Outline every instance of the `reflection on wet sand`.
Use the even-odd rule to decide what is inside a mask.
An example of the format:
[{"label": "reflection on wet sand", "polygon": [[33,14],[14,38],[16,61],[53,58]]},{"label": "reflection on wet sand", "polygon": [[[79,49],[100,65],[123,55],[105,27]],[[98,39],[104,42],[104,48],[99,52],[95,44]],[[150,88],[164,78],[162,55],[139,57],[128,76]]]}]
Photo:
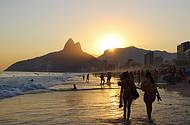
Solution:
[{"label": "reflection on wet sand", "polygon": [[[140,98],[134,101],[132,105],[132,112],[131,116],[130,123],[125,123],[122,116],[123,115],[122,110],[118,108],[119,102],[119,89],[94,89],[96,90],[72,91],[53,91],[48,93],[32,94],[20,96],[12,98],[6,99],[0,101],[0,105],[1,109],[0,114],[0,125],[16,125],[14,124],[22,125],[39,125],[43,124],[50,125],[55,125],[69,124],[73,125],[80,124],[91,125],[95,124],[106,125],[104,124],[111,125],[129,124],[132,125],[147,125],[147,119],[145,105],[143,101],[143,93],[138,90],[140,94]],[[162,97],[163,101],[159,103],[155,101],[153,111],[153,125],[178,125],[182,124],[183,125],[190,124],[190,98],[182,96],[176,92],[168,91],[164,89],[159,89],[160,93]],[[112,88],[118,88],[117,84],[112,84]],[[100,87],[97,83],[96,81],[97,88]]]}]

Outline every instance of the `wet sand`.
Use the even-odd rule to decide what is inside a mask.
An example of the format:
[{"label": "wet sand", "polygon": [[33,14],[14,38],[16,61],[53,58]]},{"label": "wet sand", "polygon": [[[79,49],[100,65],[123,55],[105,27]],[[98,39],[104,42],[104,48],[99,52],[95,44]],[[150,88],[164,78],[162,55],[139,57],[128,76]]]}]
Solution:
[{"label": "wet sand", "polygon": [[[75,91],[54,91],[46,93],[31,94],[18,96],[16,97],[0,100],[0,124],[3,125],[64,125],[62,124],[71,125],[120,125],[124,124],[122,117],[123,114],[122,109],[118,109],[119,95],[119,90],[117,88],[117,84],[113,84],[112,87],[117,89],[101,89],[98,85],[98,81],[95,80],[88,84],[85,84],[81,90]],[[159,89],[163,101],[159,103],[156,100],[153,107],[153,114],[154,125],[186,125],[190,124],[190,98],[180,95],[178,92],[165,90],[166,89]],[[143,101],[143,93],[139,90],[140,98],[133,102],[132,107],[131,121],[131,125],[147,125],[147,118],[146,114],[145,105]],[[90,90],[89,88],[95,85],[98,89]],[[58,86],[54,88],[60,89],[65,86]],[[84,88],[88,88],[89,90],[84,90]],[[79,82],[77,87],[80,88]]]}]

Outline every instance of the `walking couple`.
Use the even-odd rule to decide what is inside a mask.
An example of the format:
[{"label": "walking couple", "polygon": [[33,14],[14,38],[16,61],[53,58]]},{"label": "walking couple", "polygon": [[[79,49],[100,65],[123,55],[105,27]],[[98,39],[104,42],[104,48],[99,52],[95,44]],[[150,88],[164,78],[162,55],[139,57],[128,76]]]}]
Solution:
[{"label": "walking couple", "polygon": [[[136,90],[137,87],[135,86],[133,77],[131,73],[125,72],[120,76],[121,82],[120,99],[120,103],[119,108],[123,107],[124,112],[124,116],[123,114],[125,120],[129,121],[130,116],[131,112],[131,107],[132,101],[138,98],[138,92]],[[158,101],[162,101],[161,100],[159,93],[157,89],[157,87],[152,76],[150,72],[147,72],[145,78],[142,83],[140,88],[143,92],[144,90],[144,101],[146,105],[146,108],[149,122],[152,122],[151,116],[152,110],[152,104],[155,100],[157,95]],[[126,114],[126,109],[127,111],[127,117]]]}]

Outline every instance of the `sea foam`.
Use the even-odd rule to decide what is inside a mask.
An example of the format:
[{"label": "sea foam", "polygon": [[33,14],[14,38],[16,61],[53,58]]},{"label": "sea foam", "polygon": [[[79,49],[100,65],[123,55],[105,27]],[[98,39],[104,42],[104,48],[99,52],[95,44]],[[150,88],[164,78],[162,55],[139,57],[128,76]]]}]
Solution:
[{"label": "sea foam", "polygon": [[78,75],[74,73],[36,73],[30,72],[32,73],[24,72],[5,72],[1,74],[0,75],[0,99],[11,97],[18,95],[24,94],[31,91],[38,90],[48,90],[49,88],[50,87],[55,85],[62,84],[67,81],[72,80],[73,76],[74,77]]}]

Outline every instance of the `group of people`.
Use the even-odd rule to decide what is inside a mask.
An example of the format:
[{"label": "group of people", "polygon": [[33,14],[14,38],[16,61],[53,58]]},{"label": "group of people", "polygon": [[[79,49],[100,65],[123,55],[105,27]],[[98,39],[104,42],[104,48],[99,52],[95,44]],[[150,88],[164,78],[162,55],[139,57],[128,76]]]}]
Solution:
[{"label": "group of people", "polygon": [[[176,83],[178,82],[183,83],[187,83],[188,81],[187,82],[187,77],[188,73],[185,68],[180,68],[178,69],[174,66],[168,66],[170,67],[160,68],[150,70],[151,74],[155,81],[162,80],[163,80],[169,83]],[[132,71],[132,72],[134,76],[135,82],[139,83],[140,84],[144,79],[146,72],[145,70],[135,70],[137,71]]]},{"label": "group of people", "polygon": [[[155,70],[154,72],[146,71],[140,70],[142,71],[138,71],[128,72],[129,71],[123,72],[120,76],[120,82],[118,82],[118,85],[121,86],[120,93],[119,109],[123,107],[123,116],[126,121],[129,121],[131,112],[131,105],[134,99],[135,101],[139,96],[137,89],[139,89],[143,91],[144,93],[144,101],[146,106],[147,114],[149,122],[152,122],[152,116],[151,118],[152,110],[152,105],[156,98],[157,96],[157,100],[161,102],[161,98],[156,85],[155,80],[158,76],[155,75],[157,71]],[[111,85],[112,72],[108,72],[106,73],[100,73],[99,76],[101,81],[100,85],[103,86],[105,85],[106,81],[105,82],[105,77],[107,77],[107,84],[110,85]],[[86,82],[89,82],[89,74],[87,74],[86,78]],[[138,83],[139,87],[138,88],[135,84],[135,82]],[[83,80],[85,80],[85,75],[83,75]]]},{"label": "group of people", "polygon": [[[89,83],[89,72],[86,76],[86,83]],[[83,74],[83,75],[82,78],[83,76],[83,81],[85,81],[85,74]]]},{"label": "group of people", "polygon": [[[146,72],[146,70],[133,70],[135,71],[130,71],[129,74],[132,75],[133,78],[135,83],[138,83],[139,86],[141,82],[142,83],[145,78]],[[159,71],[155,69],[148,72],[151,72],[151,74],[154,80],[157,81],[160,76],[158,72]]]},{"label": "group of people", "polygon": [[100,85],[103,86],[104,86],[106,82],[105,81],[105,74],[107,78],[107,85],[111,86],[111,80],[112,76],[111,72],[107,72],[107,74],[101,73],[100,76],[100,82],[101,80]]},{"label": "group of people", "polygon": [[157,89],[157,86],[153,78],[151,73],[148,71],[145,73],[144,80],[142,80],[141,85],[140,87],[136,87],[134,79],[134,74],[131,72],[124,72],[120,75],[120,79],[121,81],[119,85],[121,86],[120,95],[119,108],[123,107],[124,114],[123,115],[124,119],[128,121],[129,121],[130,116],[131,112],[131,105],[133,100],[137,99],[139,95],[136,89],[141,89],[144,93],[144,101],[146,105],[146,108],[149,122],[152,122],[151,116],[152,110],[152,105],[156,98],[157,96],[158,101],[162,101],[161,100],[159,93]]},{"label": "group of people", "polygon": [[178,69],[174,66],[170,66],[169,68],[160,70],[159,73],[160,74],[164,75],[165,77],[162,78],[169,83],[174,83],[174,84],[178,82],[179,83],[183,83],[181,82],[185,83],[189,82],[187,80],[187,76],[188,74],[185,68],[180,68]]},{"label": "group of people", "polygon": [[[106,82],[108,86],[109,85],[110,87],[111,83],[112,73],[111,72],[107,72],[105,75],[105,73],[101,73],[99,77],[100,77],[101,80],[100,85],[103,86],[104,86]],[[90,74],[89,73],[85,75],[84,73],[82,76],[83,81],[86,81],[84,82],[89,83],[89,78]],[[105,81],[105,77],[107,77],[107,82]]]}]

